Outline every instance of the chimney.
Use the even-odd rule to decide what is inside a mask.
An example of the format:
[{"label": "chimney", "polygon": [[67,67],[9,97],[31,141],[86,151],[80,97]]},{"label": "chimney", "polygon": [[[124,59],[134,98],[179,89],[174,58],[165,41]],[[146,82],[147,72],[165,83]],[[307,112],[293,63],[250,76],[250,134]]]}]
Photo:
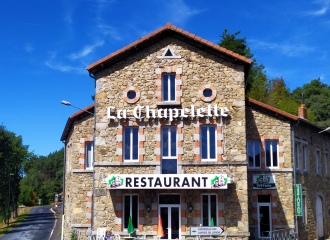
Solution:
[{"label": "chimney", "polygon": [[303,107],[305,106],[304,99],[304,93],[302,93],[302,103],[300,108],[298,108],[298,117],[302,118],[307,119],[307,109]]}]

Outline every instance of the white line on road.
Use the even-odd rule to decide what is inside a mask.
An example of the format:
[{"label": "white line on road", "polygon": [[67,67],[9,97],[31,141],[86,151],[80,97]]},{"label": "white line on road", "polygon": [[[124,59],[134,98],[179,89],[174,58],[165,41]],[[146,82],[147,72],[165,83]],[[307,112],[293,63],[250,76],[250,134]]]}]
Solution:
[{"label": "white line on road", "polygon": [[[57,217],[53,228],[50,235],[49,239],[50,239],[53,233],[57,222]],[[52,207],[51,210],[54,214],[55,218],[56,216],[55,211],[53,211]]]}]

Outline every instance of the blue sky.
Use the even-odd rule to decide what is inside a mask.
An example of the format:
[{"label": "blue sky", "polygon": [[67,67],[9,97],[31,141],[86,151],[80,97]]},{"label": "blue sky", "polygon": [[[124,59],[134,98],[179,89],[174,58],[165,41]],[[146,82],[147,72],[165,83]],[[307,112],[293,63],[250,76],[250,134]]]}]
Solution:
[{"label": "blue sky", "polygon": [[0,48],[1,55],[0,62],[0,92],[3,102],[1,106],[0,121],[10,131],[23,136],[24,145],[29,145],[29,149],[39,155],[46,155],[61,148],[63,144],[60,138],[67,120],[77,109],[59,104],[63,99],[82,108],[94,103],[91,98],[94,93],[94,80],[89,77],[86,67],[96,61],[156,30],[169,22],[176,26],[217,44],[225,27],[231,33],[241,30],[240,37],[246,37],[249,45],[259,64],[264,64],[269,78],[283,77],[291,90],[319,77],[325,83],[330,85],[330,75],[329,71],[330,59],[329,41],[330,37],[330,0],[308,1],[304,0],[286,1],[206,0],[202,1],[192,0],[125,1],[113,0],[62,0],[54,1],[36,0],[0,1],[2,12],[0,16],[1,29]]}]

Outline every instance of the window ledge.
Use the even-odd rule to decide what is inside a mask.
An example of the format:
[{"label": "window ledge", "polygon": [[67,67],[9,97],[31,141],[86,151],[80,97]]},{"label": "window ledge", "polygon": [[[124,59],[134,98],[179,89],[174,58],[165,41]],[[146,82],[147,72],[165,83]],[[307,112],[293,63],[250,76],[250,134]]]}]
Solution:
[{"label": "window ledge", "polygon": [[72,172],[75,173],[93,173],[93,169],[73,169]]},{"label": "window ledge", "polygon": [[94,167],[98,167],[115,166],[160,166],[160,162],[155,162],[145,161],[143,162],[96,162],[94,163]]},{"label": "window ledge", "polygon": [[176,101],[174,102],[157,102],[156,105],[159,106],[177,106],[181,105],[181,102]]},{"label": "window ledge", "polygon": [[91,226],[91,224],[71,224],[71,227],[74,228],[90,228]]},{"label": "window ledge", "polygon": [[274,169],[274,168],[272,169],[248,169],[249,172],[293,172],[293,168],[280,168]]},{"label": "window ledge", "polygon": [[182,161],[177,163],[179,164],[177,165],[186,166],[194,166],[211,165],[229,165],[227,164],[234,165],[247,165],[247,161],[202,161],[198,162],[194,161]]}]

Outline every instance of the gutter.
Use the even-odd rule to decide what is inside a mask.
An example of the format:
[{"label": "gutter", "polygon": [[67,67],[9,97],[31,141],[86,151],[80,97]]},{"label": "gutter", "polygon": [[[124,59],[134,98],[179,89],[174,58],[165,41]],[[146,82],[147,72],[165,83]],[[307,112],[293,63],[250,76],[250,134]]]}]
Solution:
[{"label": "gutter", "polygon": [[[94,164],[95,160],[95,143],[96,139],[95,139],[96,121],[96,102],[94,105],[94,124],[93,131],[94,129],[93,144],[93,160],[92,164],[93,168],[93,183],[92,200],[92,212],[91,221],[92,219],[91,228],[91,238],[89,239],[93,240],[94,222],[94,205],[95,199],[94,201],[95,185],[95,168]],[[95,80],[94,83],[95,100],[93,101],[96,101],[96,77],[90,72],[89,71],[89,76]]]},{"label": "gutter", "polygon": [[63,174],[63,189],[62,206],[62,225],[61,240],[65,239],[64,238],[64,212],[65,196],[65,175],[66,159],[66,141],[62,141],[64,144],[64,157]]},{"label": "gutter", "polygon": [[[294,183],[294,188],[295,190],[296,178],[296,174],[295,157],[295,147],[294,130],[295,126],[297,126],[300,122],[301,118],[299,116],[298,118],[298,122],[294,125],[292,127],[292,131],[291,129],[292,135],[292,153],[293,167]],[[295,222],[297,237],[298,235],[298,226],[297,217],[295,213]],[[296,202],[294,198],[295,206],[295,211],[296,209]],[[293,194],[295,197],[295,192]]]}]

